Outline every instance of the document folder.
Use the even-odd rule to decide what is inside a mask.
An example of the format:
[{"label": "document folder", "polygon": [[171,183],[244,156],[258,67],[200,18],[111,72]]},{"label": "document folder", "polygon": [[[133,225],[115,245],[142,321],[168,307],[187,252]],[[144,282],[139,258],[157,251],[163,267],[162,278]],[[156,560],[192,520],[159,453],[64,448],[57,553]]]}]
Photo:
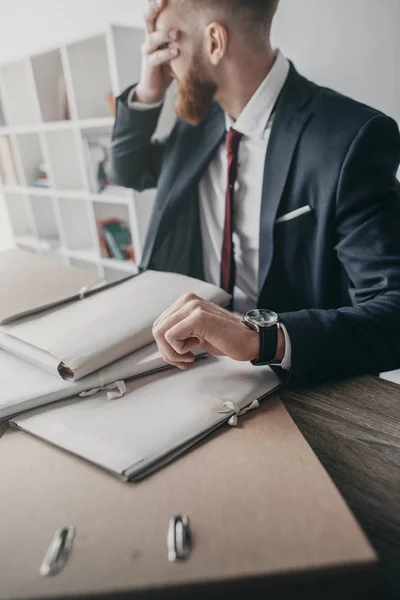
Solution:
[{"label": "document folder", "polygon": [[257,369],[249,363],[239,363],[225,357],[218,358],[210,357],[193,364],[185,371],[172,370],[127,382],[127,390],[123,398],[109,400],[105,391],[85,399],[77,397],[15,417],[11,424],[55,445],[59,446],[104,468],[124,480],[134,480],[145,477],[181,454],[200,440],[232,419],[236,421],[242,413],[258,405],[258,401],[275,391],[281,385],[278,376],[268,367]]},{"label": "document folder", "polygon": [[146,271],[117,285],[100,290],[80,300],[73,301],[40,313],[0,327],[0,347],[13,354],[68,381],[78,380],[131,353],[153,343],[152,328],[155,320],[169,307],[184,294],[192,292],[204,299],[224,306],[229,303],[230,296],[219,288],[208,283],[178,274]]}]

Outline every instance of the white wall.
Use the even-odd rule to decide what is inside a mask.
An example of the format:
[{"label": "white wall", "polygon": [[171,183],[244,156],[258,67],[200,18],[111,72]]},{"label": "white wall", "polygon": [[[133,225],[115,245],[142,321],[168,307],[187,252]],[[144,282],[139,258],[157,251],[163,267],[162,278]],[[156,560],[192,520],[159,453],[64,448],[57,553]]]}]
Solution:
[{"label": "white wall", "polygon": [[273,35],[275,42],[295,64],[302,73],[318,83],[335,89],[383,111],[396,119],[400,124],[400,0],[281,0],[281,5],[278,12]]},{"label": "white wall", "polygon": [[[274,31],[274,41],[295,64],[301,72],[317,82],[329,86],[382,110],[392,116],[400,123],[400,0],[281,0]],[[140,24],[146,0],[0,0],[0,62],[6,62],[14,59],[102,29],[109,22],[132,24]],[[0,202],[0,248],[10,243],[9,231]]]}]

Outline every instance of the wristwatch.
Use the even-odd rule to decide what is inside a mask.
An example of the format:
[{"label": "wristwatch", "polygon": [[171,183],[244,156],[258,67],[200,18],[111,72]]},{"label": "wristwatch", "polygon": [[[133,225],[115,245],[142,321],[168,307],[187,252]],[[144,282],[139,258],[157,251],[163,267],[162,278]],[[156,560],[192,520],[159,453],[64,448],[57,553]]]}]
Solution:
[{"label": "wristwatch", "polygon": [[260,356],[255,360],[251,361],[254,366],[261,366],[269,365],[275,361],[274,360],[277,350],[279,326],[279,317],[275,312],[264,309],[257,309],[246,313],[243,318],[243,323],[260,335]]}]

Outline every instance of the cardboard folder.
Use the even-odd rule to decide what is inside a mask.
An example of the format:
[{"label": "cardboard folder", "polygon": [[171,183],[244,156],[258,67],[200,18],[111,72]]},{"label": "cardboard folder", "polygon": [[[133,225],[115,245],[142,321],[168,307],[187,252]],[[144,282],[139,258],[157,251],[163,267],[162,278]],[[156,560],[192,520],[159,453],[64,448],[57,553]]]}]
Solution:
[{"label": "cardboard folder", "polygon": [[[120,593],[134,598],[197,597],[233,597],[240,590],[240,597],[303,598],[376,598],[369,577],[375,571],[376,557],[352,515],[329,477],[292,421],[278,398],[274,396],[258,410],[246,416],[239,428],[226,430],[148,479],[136,484],[125,484],[95,467],[20,431],[9,430],[0,441],[0,598],[8,600],[34,598],[81,598]],[[58,575],[47,577],[39,575],[39,569],[55,530],[68,525],[76,527],[76,535],[70,559]],[[184,512],[189,516],[194,548],[187,562],[169,563],[167,555],[167,531],[170,517]]]},{"label": "cardboard folder", "polygon": [[59,262],[43,256],[37,255],[17,249],[11,249],[0,252],[0,325],[37,312],[69,300],[77,299],[83,288],[87,289],[101,283],[101,279],[97,276],[85,271],[64,265]]},{"label": "cardboard folder", "polygon": [[152,329],[155,320],[181,296],[191,292],[206,300],[222,305],[228,304],[230,296],[221,289],[208,283],[178,274],[147,271],[116,285],[91,293],[88,297],[55,307],[49,310],[0,327],[0,346],[7,351],[69,381],[77,380],[153,342]]}]

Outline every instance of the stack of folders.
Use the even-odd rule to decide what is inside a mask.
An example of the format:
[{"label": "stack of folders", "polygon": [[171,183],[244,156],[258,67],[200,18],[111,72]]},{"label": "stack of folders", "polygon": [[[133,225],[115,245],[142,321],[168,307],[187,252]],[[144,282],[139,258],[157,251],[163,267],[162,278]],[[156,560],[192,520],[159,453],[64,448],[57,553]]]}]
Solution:
[{"label": "stack of folders", "polygon": [[199,349],[195,354],[198,360],[185,372],[168,367],[159,354],[152,335],[152,326],[157,317],[184,293],[193,293],[206,300],[224,306],[229,303],[230,297],[218,287],[178,274],[146,271],[115,284],[106,285],[94,276],[43,257],[15,250],[0,253],[0,382],[0,419],[11,419],[11,424],[101,466],[125,480],[139,479],[159,468],[219,427],[258,405],[258,401],[278,388],[281,382],[270,368],[256,370],[246,363],[237,363],[227,358],[206,357]]}]

